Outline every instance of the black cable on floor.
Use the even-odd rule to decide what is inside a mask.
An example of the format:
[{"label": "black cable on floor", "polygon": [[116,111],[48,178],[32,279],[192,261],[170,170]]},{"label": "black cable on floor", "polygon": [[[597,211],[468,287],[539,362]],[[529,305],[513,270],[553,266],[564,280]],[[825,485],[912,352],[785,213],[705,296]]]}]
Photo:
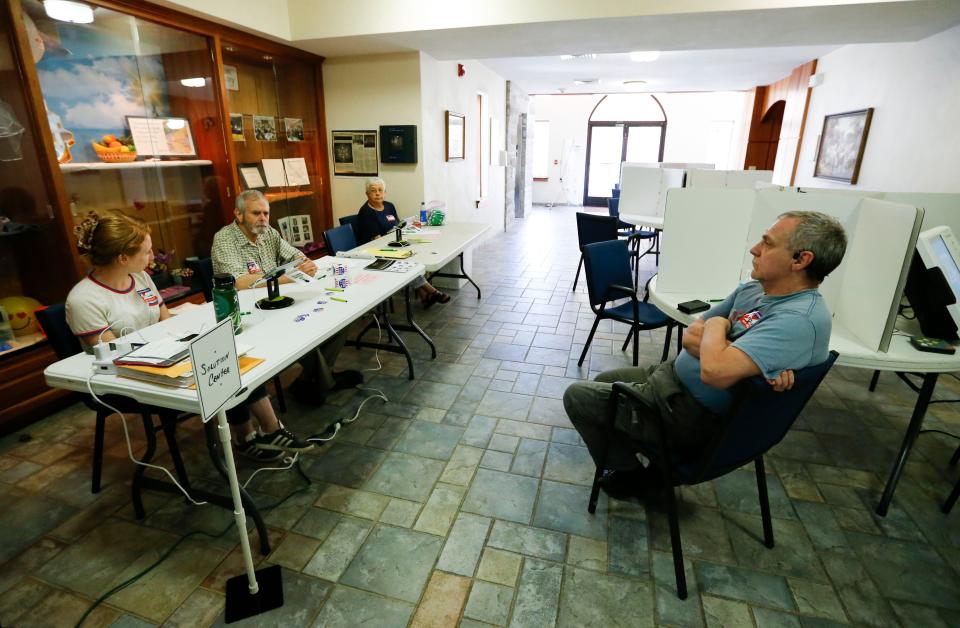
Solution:
[{"label": "black cable on floor", "polygon": [[956,435],[952,433],[946,431],[935,429],[922,429],[918,434],[931,433],[936,433],[944,435],[954,439],[960,440],[960,435]]},{"label": "black cable on floor", "polygon": [[[74,628],[79,628],[94,610],[111,596],[136,582],[158,566],[164,561],[176,550],[178,546],[189,538],[196,535],[206,536],[212,539],[221,538],[235,526],[235,521],[229,524],[225,529],[218,533],[214,534],[199,530],[191,531],[179,539],[151,565],[97,598],[76,623]],[[307,478],[308,484],[290,493],[277,502],[268,506],[259,509],[264,512],[269,511],[279,506],[292,497],[307,490],[312,483]]]}]

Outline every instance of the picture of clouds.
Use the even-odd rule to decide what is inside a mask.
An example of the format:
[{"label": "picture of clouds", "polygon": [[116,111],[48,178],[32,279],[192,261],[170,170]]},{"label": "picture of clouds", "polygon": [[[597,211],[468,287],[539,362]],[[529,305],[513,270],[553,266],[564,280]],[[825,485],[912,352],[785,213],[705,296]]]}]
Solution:
[{"label": "picture of clouds", "polygon": [[98,161],[90,143],[105,134],[125,134],[125,116],[166,117],[170,115],[162,63],[158,57],[131,56],[64,58],[44,58],[37,67],[43,94],[48,110],[59,115],[65,128],[75,133],[74,161]]}]

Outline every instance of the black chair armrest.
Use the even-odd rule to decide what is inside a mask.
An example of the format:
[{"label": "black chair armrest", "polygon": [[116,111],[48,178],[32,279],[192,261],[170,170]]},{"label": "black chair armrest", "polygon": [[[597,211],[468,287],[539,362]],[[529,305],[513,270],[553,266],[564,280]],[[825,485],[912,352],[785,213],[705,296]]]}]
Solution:
[{"label": "black chair armrest", "polygon": [[[628,297],[632,299],[637,299],[637,292],[634,288],[616,284],[612,284],[607,287],[604,301],[609,301],[621,298]],[[622,296],[615,296],[618,292]]]}]

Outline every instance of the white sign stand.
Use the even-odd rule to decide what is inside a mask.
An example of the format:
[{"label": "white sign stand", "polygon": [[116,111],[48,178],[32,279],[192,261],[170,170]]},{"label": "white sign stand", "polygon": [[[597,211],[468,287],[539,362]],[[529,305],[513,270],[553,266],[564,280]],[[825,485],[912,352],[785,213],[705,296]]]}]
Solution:
[{"label": "white sign stand", "polygon": [[227,317],[209,331],[199,336],[190,343],[190,353],[201,409],[201,416],[204,423],[217,414],[219,434],[225,461],[246,573],[246,591],[243,587],[244,576],[237,576],[227,580],[225,623],[229,623],[283,606],[281,573],[278,565],[260,571],[264,586],[261,590],[254,567],[232,447],[230,429],[226,417],[225,404],[242,389],[240,369],[231,319]]}]

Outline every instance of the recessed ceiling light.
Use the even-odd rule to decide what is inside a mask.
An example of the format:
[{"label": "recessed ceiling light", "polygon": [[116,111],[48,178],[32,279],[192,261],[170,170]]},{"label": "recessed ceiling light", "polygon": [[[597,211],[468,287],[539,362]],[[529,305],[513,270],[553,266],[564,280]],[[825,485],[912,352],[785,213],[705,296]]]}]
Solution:
[{"label": "recessed ceiling light", "polygon": [[93,9],[89,6],[85,4],[68,0],[44,0],[43,4],[46,13],[50,18],[71,23],[86,24],[92,23],[94,19]]},{"label": "recessed ceiling light", "polygon": [[575,60],[585,59],[589,60],[596,59],[598,55],[595,53],[585,53],[581,54],[570,55],[568,54],[560,56],[561,60],[567,61],[577,59]]},{"label": "recessed ceiling light", "polygon": [[657,51],[635,51],[630,53],[630,60],[636,62],[652,62],[659,58],[661,52]]},{"label": "recessed ceiling light", "polygon": [[634,85],[645,84],[648,82],[644,80],[626,80],[621,84],[626,85]]}]

